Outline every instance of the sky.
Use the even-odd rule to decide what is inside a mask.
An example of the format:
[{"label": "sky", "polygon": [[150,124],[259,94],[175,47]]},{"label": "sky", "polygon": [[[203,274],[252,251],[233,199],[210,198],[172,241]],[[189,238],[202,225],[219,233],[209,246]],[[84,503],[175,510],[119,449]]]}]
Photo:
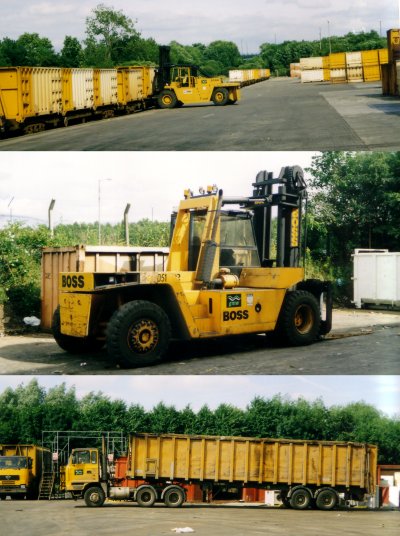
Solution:
[{"label": "sky", "polygon": [[[167,405],[174,405],[178,410],[190,405],[195,412],[206,404],[213,410],[223,402],[243,409],[257,396],[268,399],[277,394],[296,400],[301,397],[311,402],[320,398],[327,407],[338,405],[342,406],[359,401],[363,401],[375,407],[389,417],[400,416],[400,376],[394,376],[276,376],[234,375],[222,376],[102,376],[64,376],[63,377],[45,376],[38,377],[39,385],[48,389],[64,382],[68,388],[75,385],[77,397],[81,398],[90,392],[102,392],[113,400],[122,399],[128,404],[140,404],[148,411],[162,401]],[[9,387],[14,388],[21,384],[27,385],[33,376],[0,376],[0,392]]]},{"label": "sky", "polygon": [[304,168],[310,165],[312,156],[318,153],[304,152],[172,152],[124,152],[118,153],[96,152],[27,152],[23,154],[24,165],[21,167],[21,153],[2,152],[0,172],[0,218],[3,222],[14,221],[23,218],[33,218],[42,223],[47,224],[49,203],[54,199],[53,224],[98,221],[99,193],[100,187],[100,222],[116,223],[122,221],[126,204],[130,203],[129,221],[134,222],[144,218],[168,222],[172,210],[178,206],[185,189],[189,188],[196,194],[199,187],[216,184],[227,196],[247,196],[252,194],[252,185],[259,170],[273,171],[277,176],[282,166],[299,165]]},{"label": "sky", "polygon": [[[386,29],[399,27],[399,0],[354,0],[350,2],[346,0],[252,0],[245,2],[238,0],[203,0],[199,2],[183,2],[179,0],[104,0],[104,4],[122,12],[136,22],[136,27],[144,38],[152,37],[160,44],[166,44],[174,40],[186,45],[198,42],[208,44],[215,40],[227,40],[235,42],[242,53],[258,53],[260,45],[265,42],[278,43],[287,40],[318,40],[320,36],[343,35],[349,32],[357,33],[373,29],[386,35]],[[61,47],[66,34],[82,40],[85,36],[85,19],[101,0],[14,0],[9,2],[2,1],[0,28],[0,36],[15,39],[25,32],[38,33],[42,37],[48,37],[58,51]]]}]

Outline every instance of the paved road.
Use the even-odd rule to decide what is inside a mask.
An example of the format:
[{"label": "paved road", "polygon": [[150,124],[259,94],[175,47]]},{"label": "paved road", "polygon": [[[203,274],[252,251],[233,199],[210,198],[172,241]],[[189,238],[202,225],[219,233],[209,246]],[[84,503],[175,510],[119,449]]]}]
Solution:
[{"label": "paved road", "polygon": [[243,88],[241,101],[233,106],[216,107],[212,104],[192,106],[171,110],[154,109],[128,116],[124,116],[1,141],[0,150],[99,150],[103,151],[126,150],[339,150],[400,149],[400,99],[382,96],[380,83],[333,84],[327,83],[314,83],[302,84],[297,80],[278,78]]},{"label": "paved road", "polygon": [[139,534],[143,536],[160,536],[177,533],[173,529],[189,527],[195,535],[203,536],[244,536],[269,535],[324,536],[350,535],[355,536],[393,536],[398,534],[400,523],[400,511],[380,511],[346,510],[328,512],[316,511],[295,511],[288,509],[259,506],[186,505],[178,509],[169,509],[164,507],[142,508],[126,503],[106,505],[102,508],[86,508],[82,500],[75,503],[71,501],[1,501],[0,506],[2,517],[2,534],[9,536],[70,536],[74,534],[81,536],[121,534]]},{"label": "paved road", "polygon": [[334,312],[334,327],[328,339],[306,347],[292,348],[275,346],[263,335],[205,341],[193,341],[189,343],[173,343],[163,363],[155,366],[132,369],[121,369],[111,363],[105,351],[96,354],[77,356],[68,354],[61,350],[50,336],[43,334],[0,337],[0,374],[106,374],[110,375],[147,374],[184,375],[196,374],[324,374],[328,375],[367,374],[371,375],[382,374],[400,374],[399,346],[400,338],[400,314],[371,313],[364,311],[343,310]]}]

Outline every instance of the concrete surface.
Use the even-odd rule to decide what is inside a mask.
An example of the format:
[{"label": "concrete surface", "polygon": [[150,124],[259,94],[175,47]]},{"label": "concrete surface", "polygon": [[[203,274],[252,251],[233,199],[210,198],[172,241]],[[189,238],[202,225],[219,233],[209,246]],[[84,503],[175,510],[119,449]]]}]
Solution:
[{"label": "concrete surface", "polygon": [[49,334],[38,334],[0,337],[0,374],[119,374],[169,374],[359,374],[400,374],[399,346],[400,326],[400,312],[377,312],[340,309],[333,312],[333,329],[326,339],[309,346],[295,348],[274,346],[265,336],[260,335],[188,342],[172,344],[163,362],[155,366],[132,369],[122,369],[112,363],[104,350],[98,354],[71,355],[61,350]]},{"label": "concrete surface", "polygon": [[327,512],[309,510],[305,511],[296,511],[280,508],[269,508],[262,506],[237,506],[187,505],[178,509],[167,508],[163,507],[143,508],[127,503],[114,505],[109,504],[101,508],[87,508],[81,500],[76,503],[72,501],[0,501],[1,518],[1,533],[8,536],[95,536],[121,534],[147,536],[160,536],[177,533],[173,529],[190,527],[195,535],[204,536],[253,536],[257,535],[334,536],[391,536],[398,535],[400,530],[400,511],[343,510]]},{"label": "concrete surface", "polygon": [[242,99],[234,106],[218,107],[212,104],[185,106],[179,109],[165,110],[154,109],[132,115],[88,123],[0,141],[0,150],[108,150],[275,150],[396,150],[400,149],[400,98],[382,96],[381,82],[340,84],[320,83],[300,83],[298,79],[278,78],[262,82],[242,89]]}]

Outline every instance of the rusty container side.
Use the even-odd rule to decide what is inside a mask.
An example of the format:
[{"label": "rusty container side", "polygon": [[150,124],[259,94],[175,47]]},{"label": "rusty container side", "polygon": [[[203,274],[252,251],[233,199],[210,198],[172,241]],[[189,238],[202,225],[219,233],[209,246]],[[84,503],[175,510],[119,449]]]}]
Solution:
[{"label": "rusty container side", "polygon": [[377,450],[374,446],[363,444],[336,442],[264,439],[254,438],[207,436],[196,436],[165,434],[133,434],[130,438],[130,455],[128,477],[145,479],[153,478],[157,479],[198,482],[234,482],[249,485],[263,486],[272,484],[284,486],[303,485],[320,487],[327,486],[346,488],[355,487],[370,492],[376,479],[376,462]]},{"label": "rusty container side", "polygon": [[169,250],[165,247],[155,248],[147,247],[111,246],[81,246],[54,248],[43,248],[42,253],[41,305],[41,327],[45,330],[50,330],[54,311],[59,303],[58,290],[59,272],[112,272],[147,271],[163,271],[166,267],[166,262]]}]

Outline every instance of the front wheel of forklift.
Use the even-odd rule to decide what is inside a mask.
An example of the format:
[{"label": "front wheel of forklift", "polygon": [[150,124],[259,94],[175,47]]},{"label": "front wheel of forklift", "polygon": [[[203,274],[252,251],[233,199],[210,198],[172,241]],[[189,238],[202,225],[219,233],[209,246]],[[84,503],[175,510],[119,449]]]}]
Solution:
[{"label": "front wheel of forklift", "polygon": [[171,335],[171,326],[168,316],[162,308],[150,301],[137,300],[122,305],[112,316],[108,324],[106,338],[108,352],[111,358],[125,367],[130,368],[152,365],[160,362],[168,347]]}]

